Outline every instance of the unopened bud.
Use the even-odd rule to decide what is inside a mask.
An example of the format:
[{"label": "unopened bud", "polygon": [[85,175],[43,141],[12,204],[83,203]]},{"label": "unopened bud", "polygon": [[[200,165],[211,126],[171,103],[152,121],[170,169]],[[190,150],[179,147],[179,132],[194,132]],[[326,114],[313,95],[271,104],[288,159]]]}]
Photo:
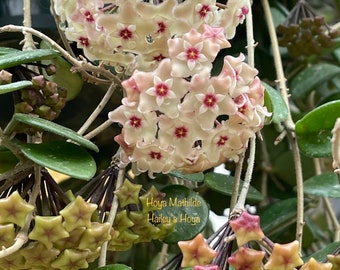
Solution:
[{"label": "unopened bud", "polygon": [[12,81],[12,74],[9,72],[5,70],[0,70],[0,85],[7,84],[11,83]]}]

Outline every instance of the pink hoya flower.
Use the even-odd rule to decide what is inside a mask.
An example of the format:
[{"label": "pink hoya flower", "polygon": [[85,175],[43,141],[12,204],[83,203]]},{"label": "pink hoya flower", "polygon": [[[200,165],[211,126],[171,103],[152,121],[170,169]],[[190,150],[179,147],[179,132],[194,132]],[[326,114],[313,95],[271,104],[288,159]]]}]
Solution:
[{"label": "pink hoya flower", "polygon": [[191,29],[189,32],[180,37],[168,40],[169,56],[172,60],[172,76],[177,77],[188,77],[195,74],[202,74],[207,75],[211,71],[212,63],[221,47],[218,44],[214,43],[210,40],[204,40],[203,35],[195,29]]},{"label": "pink hoya flower", "polygon": [[173,118],[178,117],[179,112],[177,106],[180,102],[180,101],[188,90],[189,84],[185,79],[173,77],[171,75],[171,63],[169,59],[164,59],[156,69],[154,72],[144,73],[137,73],[135,77],[136,82],[139,87],[140,97],[138,109],[142,112],[159,111],[167,115],[168,117]]},{"label": "pink hoya flower", "polygon": [[220,115],[227,114],[232,114],[236,113],[236,107],[232,99],[228,94],[228,87],[214,87],[214,82],[207,76],[201,76],[196,74],[192,77],[191,84],[191,89],[190,93],[186,95],[180,108],[184,112],[195,112],[195,119],[200,125],[203,130],[208,130],[213,128],[215,119]]}]

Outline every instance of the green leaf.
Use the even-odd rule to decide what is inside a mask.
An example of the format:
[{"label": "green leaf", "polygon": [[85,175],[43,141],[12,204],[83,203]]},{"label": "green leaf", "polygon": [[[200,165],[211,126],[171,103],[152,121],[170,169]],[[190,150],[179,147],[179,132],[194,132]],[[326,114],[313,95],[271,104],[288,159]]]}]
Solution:
[{"label": "green leaf", "polygon": [[46,142],[39,144],[24,144],[20,145],[21,150],[24,155],[29,159],[42,166],[70,176],[75,178],[88,180],[93,177],[96,171],[96,164],[94,160],[90,154],[80,146],[75,144],[62,141],[54,141],[50,142]]},{"label": "green leaf", "polygon": [[9,53],[20,52],[20,50],[8,47],[0,47],[0,56],[5,55]]},{"label": "green leaf", "polygon": [[264,209],[259,213],[260,217],[261,227],[265,234],[271,234],[280,230],[284,230],[285,228],[284,224],[291,224],[292,220],[296,219],[297,209],[297,198],[290,198],[288,199],[279,201],[275,203],[270,205]]},{"label": "green leaf", "polygon": [[296,122],[295,130],[298,138],[298,144],[300,149],[306,156],[313,157],[327,157],[331,156],[331,140],[330,142],[332,136],[331,131],[333,128],[336,120],[340,115],[340,101],[332,101],[318,107],[303,117],[303,118]]},{"label": "green leaf", "polygon": [[310,178],[305,181],[304,182],[303,187],[304,185],[304,193],[307,194],[326,197],[340,198],[340,188],[339,179],[336,173],[322,173],[324,174],[317,175]]},{"label": "green leaf", "polygon": [[3,94],[15,91],[32,85],[32,82],[27,80],[23,80],[25,81],[20,81],[7,84],[1,85],[0,86],[0,94]]},{"label": "green leaf", "polygon": [[320,262],[324,262],[327,258],[327,255],[332,254],[337,250],[340,248],[340,242],[334,242],[326,246],[320,250],[311,255],[307,257],[303,257],[304,262],[307,262],[312,256],[316,261]]},{"label": "green leaf", "polygon": [[[85,138],[74,131],[70,129],[50,121],[30,115],[20,113],[16,113],[13,117],[13,122],[19,122],[24,123],[30,126],[47,131],[71,140],[87,148],[97,152],[99,151],[98,147],[93,143]],[[5,129],[5,133],[9,133],[12,127]]]},{"label": "green leaf", "polygon": [[[45,60],[41,62],[46,65],[52,64],[56,66],[56,74],[50,76],[46,74],[45,70],[43,70],[44,76],[47,80],[52,81],[56,83],[61,87],[67,89],[67,100],[71,100],[77,96],[81,90],[83,86],[83,80],[80,74],[76,72],[71,72],[72,66],[69,62],[67,62],[63,57],[59,56],[49,60]],[[45,42],[41,42],[40,47],[43,49],[50,49],[52,48],[49,43]]]},{"label": "green leaf", "polygon": [[95,269],[97,270],[132,270],[132,268],[128,266],[121,264],[110,264],[112,265],[108,265],[101,267]]},{"label": "green leaf", "polygon": [[290,88],[293,99],[306,99],[310,93],[323,83],[336,76],[340,74],[340,67],[336,65],[326,64],[328,63],[322,63],[324,64],[319,64],[308,67],[302,71],[293,78],[291,82]]},{"label": "green leaf", "polygon": [[[222,194],[231,196],[233,191],[234,180],[233,176],[226,175],[217,173],[210,172],[205,174],[205,182],[209,188],[210,188]],[[254,187],[250,186],[249,189],[247,196],[247,199],[257,201],[261,201],[263,198],[262,194],[257,190]],[[238,190],[241,190],[243,182],[241,179],[240,184],[240,189]]]},{"label": "green leaf", "polygon": [[23,64],[30,63],[46,59],[51,59],[59,55],[59,52],[55,50],[47,49],[33,49],[35,50],[17,51],[3,55],[0,56],[0,69],[4,69],[16,66]]},{"label": "green leaf", "polygon": [[[176,223],[173,232],[167,237],[163,241],[167,243],[176,243],[181,240],[188,240],[193,238],[204,229],[208,221],[209,209],[205,201],[198,193],[193,191],[182,185],[171,185],[160,190],[166,194],[164,201],[165,201],[164,205],[161,209],[154,212],[155,217],[162,217],[169,223]],[[152,220],[152,215],[148,218]]]},{"label": "green leaf", "polygon": [[204,180],[204,174],[202,172],[190,174],[183,174],[182,172],[178,171],[171,171],[169,174],[175,177],[183,179],[188,181],[199,182],[203,182]]},{"label": "green leaf", "polygon": [[265,102],[265,105],[270,112],[272,112],[272,115],[269,122],[280,123],[286,120],[288,116],[288,110],[286,105],[284,101],[278,91],[273,88],[269,85],[263,82],[262,83],[265,88],[265,94],[264,98]]},{"label": "green leaf", "polygon": [[3,173],[13,168],[17,164],[19,160],[17,158],[11,151],[6,148],[2,147],[0,147],[0,173]]}]

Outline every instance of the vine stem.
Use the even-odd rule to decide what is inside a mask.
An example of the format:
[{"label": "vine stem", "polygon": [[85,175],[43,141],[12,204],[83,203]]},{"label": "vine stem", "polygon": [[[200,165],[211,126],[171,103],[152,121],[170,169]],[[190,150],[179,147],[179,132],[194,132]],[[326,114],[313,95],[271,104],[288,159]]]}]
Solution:
[{"label": "vine stem", "polygon": [[[30,27],[13,25],[6,25],[0,28],[0,33],[5,32],[16,32],[29,33],[47,42],[55,49],[60,52],[60,53],[67,61],[73,65],[75,71],[80,72],[84,78],[91,82],[99,84],[99,83],[104,84],[108,84],[115,83],[120,85],[121,81],[117,76],[113,74],[108,70],[100,66],[95,66],[85,60],[86,59],[79,60],[71,56],[69,52],[64,49],[57,43],[52,39],[44,34]],[[100,78],[97,76],[92,75],[86,72],[90,72],[95,74],[99,74],[106,77],[107,80]]]},{"label": "vine stem", "polygon": [[[112,204],[109,214],[108,221],[107,221],[110,225],[109,227],[111,231],[116,215],[118,207],[118,198],[117,196],[113,196]],[[106,260],[108,244],[107,240],[102,246],[98,263],[98,267],[101,267],[106,265]],[[125,172],[125,167],[120,167],[117,178],[116,186],[115,190],[119,189],[123,183]]]},{"label": "vine stem", "polygon": [[[245,155],[246,154],[242,153],[239,158],[239,160],[236,166],[234,181],[233,190],[230,202],[230,208],[231,210],[234,209],[237,202],[237,200],[239,189],[240,182],[242,171],[244,160]],[[233,211],[230,211],[230,215],[232,212]]]},{"label": "vine stem", "polygon": [[[23,0],[23,25],[30,28],[32,26],[31,17],[31,1],[29,0]],[[23,31],[24,39],[20,42],[23,43],[23,50],[28,50],[35,49],[35,44],[31,33],[27,32],[25,30]]]},{"label": "vine stem", "polygon": [[293,133],[295,129],[295,125],[292,119],[291,113],[289,109],[288,89],[286,85],[286,79],[284,75],[283,67],[277,38],[274,24],[268,0],[261,0],[265,15],[270,38],[272,46],[275,68],[277,77],[277,81],[282,97],[286,104],[288,109],[288,117],[284,123],[286,130],[288,139],[292,148],[293,157],[295,166],[296,181],[297,187],[297,215],[296,238],[300,244],[299,250],[301,251],[302,236],[303,232],[304,220],[304,212],[303,179],[300,155],[296,139]]},{"label": "vine stem", "polygon": [[116,88],[116,84],[112,83],[105,94],[101,101],[95,109],[90,116],[78,131],[77,133],[81,135],[85,134],[84,133],[89,127],[97,117],[103,109],[110,99]]},{"label": "vine stem", "polygon": [[[247,167],[246,173],[240,194],[239,195],[237,201],[235,205],[232,209],[231,213],[240,209],[245,209],[245,203],[249,188],[252,177],[255,159],[256,141],[256,136],[255,136],[249,140],[249,148],[250,148]],[[249,10],[246,16],[246,20],[247,42],[247,46],[248,62],[250,66],[254,68],[255,64],[254,57],[254,51],[255,45],[254,40],[253,29],[252,8],[250,0],[248,0],[247,5],[249,6]],[[244,159],[243,157],[242,163]]]}]

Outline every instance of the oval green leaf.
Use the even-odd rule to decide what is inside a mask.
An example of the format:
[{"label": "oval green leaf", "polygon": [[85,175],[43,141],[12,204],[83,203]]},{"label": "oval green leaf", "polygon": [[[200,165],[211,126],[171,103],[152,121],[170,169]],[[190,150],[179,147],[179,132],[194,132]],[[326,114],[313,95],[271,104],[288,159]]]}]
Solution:
[{"label": "oval green leaf", "polygon": [[158,217],[163,218],[164,222],[171,223],[176,223],[173,232],[167,237],[163,241],[167,243],[176,243],[182,240],[189,240],[193,238],[204,229],[208,221],[209,213],[209,209],[205,201],[198,193],[193,191],[182,185],[171,185],[160,190],[166,194],[164,200],[162,209],[150,213],[149,219],[151,222],[153,218]]},{"label": "oval green leaf", "polygon": [[202,172],[190,174],[185,174],[179,171],[171,171],[169,174],[172,176],[183,179],[188,181],[199,182],[203,182],[204,180],[204,174]]},{"label": "oval green leaf", "polygon": [[267,108],[272,114],[270,118],[269,119],[269,123],[273,122],[278,124],[286,120],[288,116],[288,110],[286,105],[284,101],[278,91],[273,88],[269,85],[263,82],[262,83],[263,87],[264,85],[265,91],[265,95],[264,97],[265,105]]},{"label": "oval green leaf", "polygon": [[[99,151],[98,147],[93,143],[85,138],[74,131],[70,129],[50,121],[30,115],[20,113],[16,113],[13,117],[13,121],[24,123],[33,127],[35,127],[63,137],[67,139],[69,139],[87,148],[97,152]],[[4,133],[8,132],[6,129]]]},{"label": "oval green leaf", "polygon": [[45,142],[40,144],[24,144],[20,145],[21,150],[24,155],[29,159],[42,166],[70,176],[75,178],[87,180],[93,177],[96,171],[96,164],[94,160],[90,154],[80,146],[75,144],[62,141],[53,141],[49,142]]},{"label": "oval green leaf", "polygon": [[32,85],[32,82],[27,80],[23,80],[25,81],[20,81],[7,84],[1,85],[0,86],[0,94],[3,94],[19,90],[20,89],[27,87]]},{"label": "oval green leaf", "polygon": [[30,63],[46,59],[51,59],[59,55],[59,52],[55,50],[47,49],[36,49],[32,50],[22,51],[17,51],[5,54],[0,56],[0,69],[4,69],[16,66],[23,64]]},{"label": "oval green leaf", "polygon": [[303,70],[292,79],[290,87],[291,93],[293,99],[303,99],[307,98],[310,93],[323,83],[327,81],[335,76],[340,75],[340,66],[324,63],[323,64],[319,64],[308,67]]},{"label": "oval green leaf", "polygon": [[[205,174],[205,182],[209,188],[210,188],[216,191],[225,195],[231,196],[233,192],[234,181],[234,177],[232,176],[216,173],[210,172]],[[249,189],[247,196],[247,199],[255,201],[261,201],[263,198],[262,194],[257,190],[254,187],[250,186]],[[240,181],[240,189],[238,190],[241,190],[243,182],[244,181]]]},{"label": "oval green leaf", "polygon": [[[76,72],[71,72],[72,66],[69,62],[67,62],[63,57],[59,56],[49,60],[45,60],[41,62],[46,65],[53,64],[56,68],[56,73],[50,76],[46,74],[44,69],[44,76],[47,80],[52,81],[56,83],[61,87],[67,89],[67,100],[71,100],[77,96],[81,90],[83,86],[83,80],[80,74]],[[40,45],[41,49],[51,49],[52,47],[46,42],[42,41]]]},{"label": "oval green leaf", "polygon": [[307,194],[319,196],[326,197],[340,198],[340,187],[338,175],[335,173],[326,173],[318,175],[312,177],[303,182],[304,189],[304,193]]},{"label": "oval green leaf", "polygon": [[331,131],[333,128],[336,120],[340,115],[340,101],[332,101],[318,107],[307,114],[303,118],[296,122],[295,130],[298,138],[298,144],[300,149],[306,156],[313,157],[327,157],[331,156],[331,140],[330,142],[332,136]]},{"label": "oval green leaf", "polygon": [[113,264],[112,265],[108,265],[101,267],[95,269],[97,270],[132,270],[132,268],[128,266],[121,264]]}]

